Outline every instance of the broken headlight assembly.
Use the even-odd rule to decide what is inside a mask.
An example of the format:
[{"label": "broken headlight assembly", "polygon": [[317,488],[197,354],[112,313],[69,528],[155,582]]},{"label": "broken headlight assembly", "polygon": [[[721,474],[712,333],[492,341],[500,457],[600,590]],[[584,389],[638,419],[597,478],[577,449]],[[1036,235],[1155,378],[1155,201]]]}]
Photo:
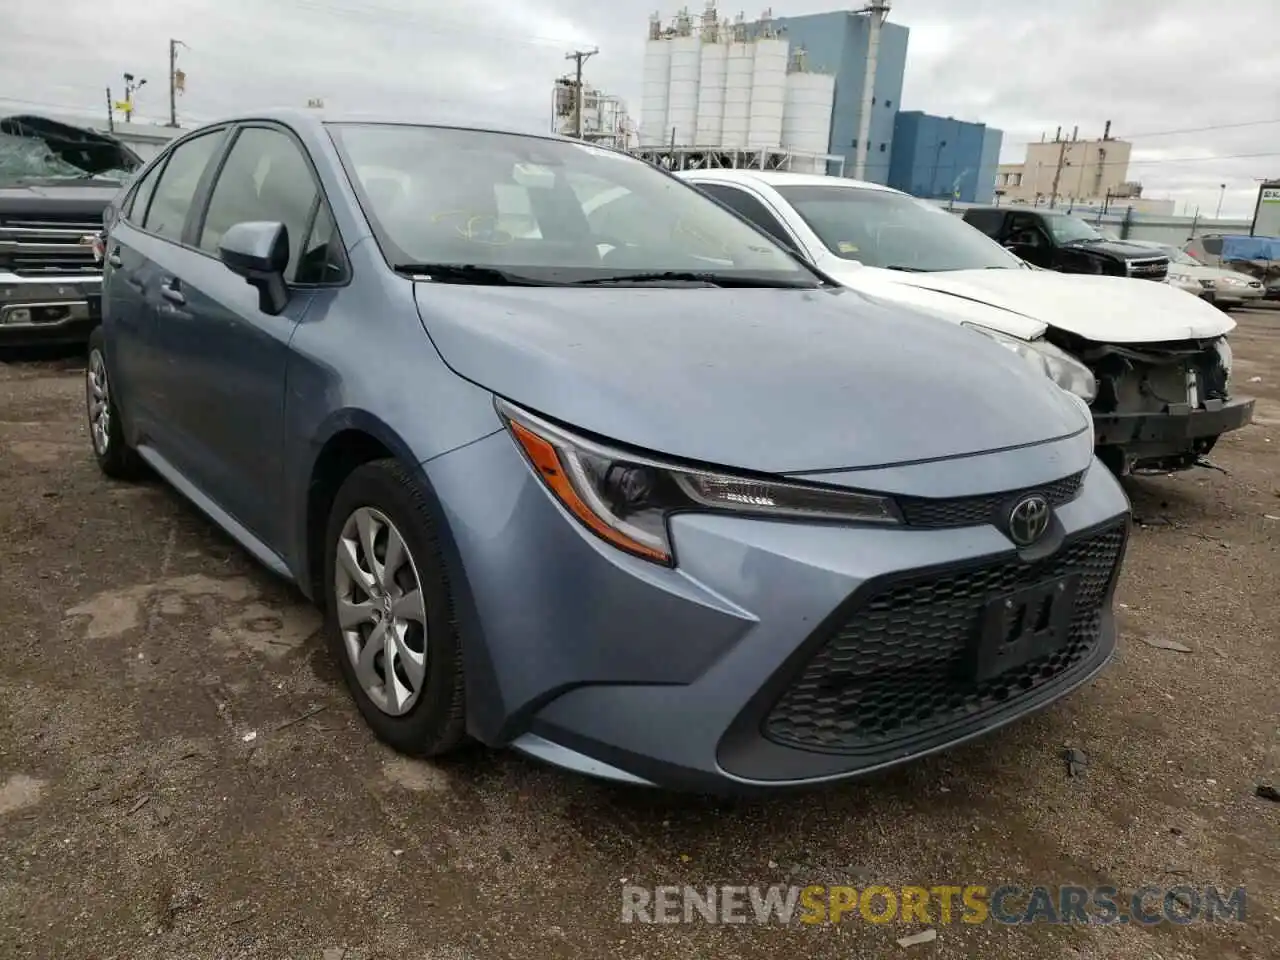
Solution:
[{"label": "broken headlight assembly", "polygon": [[861,492],[704,470],[620,451],[579,436],[499,399],[496,406],[510,434],[541,482],[567,512],[595,535],[624,551],[655,563],[674,566],[674,553],[668,529],[669,516],[687,511],[721,512],[775,519],[818,520],[891,526],[902,522],[897,507],[889,498]]},{"label": "broken headlight assembly", "polygon": [[1097,380],[1092,371],[1084,364],[1063,350],[1043,339],[1022,340],[977,324],[966,323],[965,326],[989,337],[1026,360],[1056,383],[1059,387],[1091,404],[1097,395]]}]

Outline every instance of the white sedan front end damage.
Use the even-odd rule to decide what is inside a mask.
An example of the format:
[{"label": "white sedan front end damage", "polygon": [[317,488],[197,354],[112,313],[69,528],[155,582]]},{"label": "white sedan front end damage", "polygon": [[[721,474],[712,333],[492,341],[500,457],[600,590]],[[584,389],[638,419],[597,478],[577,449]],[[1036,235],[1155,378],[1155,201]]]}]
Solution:
[{"label": "white sedan front end damage", "polygon": [[1246,426],[1253,418],[1254,400],[1231,395],[1231,352],[1226,338],[1236,323],[1205,299],[1187,296],[1176,285],[1113,277],[1057,273],[1033,269],[979,231],[939,207],[883,187],[842,178],[751,170],[698,170],[679,174],[757,225],[842,284],[872,296],[913,306],[997,340],[1089,405],[1094,418],[1096,453],[1116,472],[1180,470],[1202,464],[1222,434]]}]

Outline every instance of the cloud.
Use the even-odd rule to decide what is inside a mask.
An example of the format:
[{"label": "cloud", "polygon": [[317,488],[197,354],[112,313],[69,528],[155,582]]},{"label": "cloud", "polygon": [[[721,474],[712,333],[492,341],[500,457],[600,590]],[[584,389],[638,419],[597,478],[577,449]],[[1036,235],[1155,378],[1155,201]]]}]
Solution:
[{"label": "cloud", "polygon": [[[118,0],[6,0],[0,62],[0,109],[54,108],[105,111],[106,85],[119,97],[124,69],[149,80],[136,100],[143,117],[167,118],[168,40],[174,36],[190,45],[179,53],[189,88],[178,104],[183,119],[211,119],[254,107],[304,104],[315,96],[337,111],[474,119],[524,127],[549,123],[551,82],[571,68],[564,55],[575,47],[601,49],[587,64],[588,82],[625,97],[638,112],[644,38],[655,0],[431,0],[169,0],[156,6]],[[1004,160],[1021,160],[1022,146],[1061,126],[1095,138],[1110,119],[1114,135],[1134,140],[1130,177],[1143,181],[1148,196],[1171,196],[1187,207],[1213,212],[1225,182],[1224,214],[1246,216],[1252,211],[1257,178],[1280,173],[1280,151],[1280,122],[1179,134],[1170,131],[1280,118],[1274,78],[1280,75],[1280,45],[1248,41],[1280,33],[1280,5],[1271,0],[1228,0],[1207,13],[1200,0],[1088,0],[1033,3],[1026,0],[895,0],[890,19],[911,28],[903,107],[986,122],[1005,131]],[[850,8],[833,0],[795,0],[774,8],[779,16]],[[1233,38],[1228,46],[1206,43],[1205,30]],[[721,15],[736,15],[741,8],[724,3]]]}]

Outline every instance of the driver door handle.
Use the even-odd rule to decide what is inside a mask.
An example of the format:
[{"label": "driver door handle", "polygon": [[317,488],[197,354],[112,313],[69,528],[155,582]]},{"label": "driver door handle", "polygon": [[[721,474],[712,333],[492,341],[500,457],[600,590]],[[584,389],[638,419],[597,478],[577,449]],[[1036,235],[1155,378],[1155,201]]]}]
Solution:
[{"label": "driver door handle", "polygon": [[177,280],[172,280],[161,284],[159,288],[160,294],[167,300],[175,304],[184,305],[186,301],[184,294],[176,287]]}]

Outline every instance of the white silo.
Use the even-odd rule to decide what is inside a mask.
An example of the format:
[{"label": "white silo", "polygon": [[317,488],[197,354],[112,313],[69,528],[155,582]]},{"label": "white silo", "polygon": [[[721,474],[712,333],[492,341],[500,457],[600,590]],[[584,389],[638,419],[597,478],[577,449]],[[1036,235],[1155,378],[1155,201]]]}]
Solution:
[{"label": "white silo", "polygon": [[720,26],[716,19],[714,0],[710,1],[703,21],[701,59],[696,128],[696,145],[718,147],[722,141],[727,65],[727,45],[721,41]]},{"label": "white silo", "polygon": [[825,172],[825,162],[814,159],[813,154],[824,154],[828,152],[830,127],[834,95],[835,79],[833,75],[807,72],[803,51],[799,51],[795,59],[793,71],[787,74],[781,143],[783,147],[802,155],[791,159],[791,170],[798,172]]},{"label": "white silo", "polygon": [[698,99],[700,80],[702,40],[692,32],[692,22],[686,8],[677,16],[676,35],[671,41],[670,81],[665,128],[666,137],[677,145],[691,146],[696,138]]},{"label": "white silo", "polygon": [[655,145],[665,142],[666,138],[671,56],[671,42],[663,37],[660,18],[656,12],[650,19],[649,37],[645,51],[640,118],[640,136],[642,145]]},{"label": "white silo", "polygon": [[761,23],[761,36],[755,43],[749,125],[747,144],[752,149],[780,147],[787,82],[786,78],[789,59],[789,42],[774,35],[767,12]]},{"label": "white silo", "polygon": [[727,148],[746,148],[749,131],[755,44],[747,41],[743,19],[740,15],[732,28],[731,42],[727,44],[725,85],[721,144]]}]

